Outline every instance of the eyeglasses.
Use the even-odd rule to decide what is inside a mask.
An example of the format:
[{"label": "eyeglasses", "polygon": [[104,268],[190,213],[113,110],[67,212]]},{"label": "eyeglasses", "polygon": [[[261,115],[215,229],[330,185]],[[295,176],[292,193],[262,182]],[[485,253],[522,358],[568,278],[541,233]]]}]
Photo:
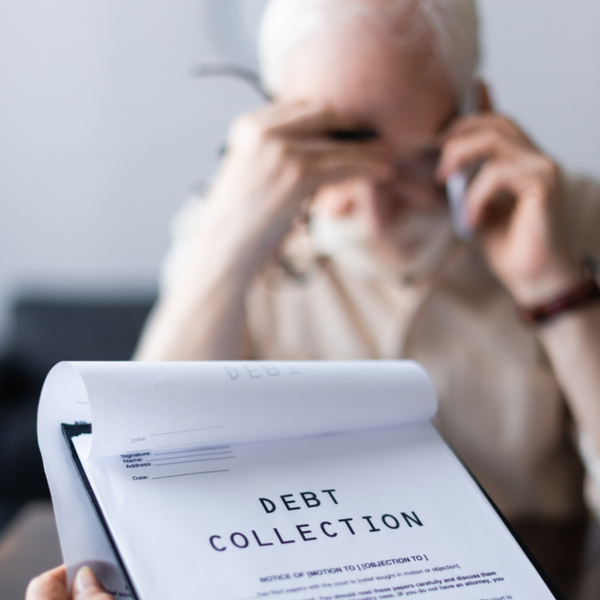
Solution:
[{"label": "eyeglasses", "polygon": [[193,68],[191,72],[192,76],[201,78],[208,77],[232,77],[248,83],[264,100],[271,102],[273,98],[264,88],[257,72],[242,66],[233,64],[200,64]]},{"label": "eyeglasses", "polygon": [[[435,183],[435,174],[440,156],[440,148],[433,142],[428,145],[395,160],[394,165],[397,180],[402,180],[413,183],[430,186]],[[324,269],[324,257],[308,252],[309,257],[300,264],[283,253],[277,258],[277,266],[268,279],[271,286],[278,286],[284,278],[302,285],[312,280]],[[201,78],[212,77],[230,77],[248,83],[266,102],[272,102],[273,98],[264,88],[257,72],[243,66],[232,64],[199,64],[191,70],[192,76]],[[372,141],[381,135],[374,129],[366,127],[359,127],[354,129],[334,130],[327,134],[331,139],[342,142],[357,143]],[[458,111],[454,111],[440,129],[442,131],[456,118]],[[223,157],[228,147],[224,144],[218,150],[219,159]],[[303,226],[308,227],[308,214],[304,214]]]}]

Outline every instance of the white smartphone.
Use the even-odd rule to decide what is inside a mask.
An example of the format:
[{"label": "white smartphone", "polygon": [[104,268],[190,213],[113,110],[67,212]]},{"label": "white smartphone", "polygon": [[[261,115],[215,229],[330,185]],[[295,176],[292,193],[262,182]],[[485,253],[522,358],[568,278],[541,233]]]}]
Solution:
[{"label": "white smartphone", "polygon": [[[446,191],[454,234],[459,240],[467,242],[473,238],[473,230],[469,223],[466,202],[466,197],[468,186],[473,176],[479,165],[475,168],[469,168],[455,172],[448,179],[446,183]],[[472,84],[468,94],[461,106],[460,114],[465,115],[479,111],[480,89],[480,85],[478,81],[474,81]]]}]

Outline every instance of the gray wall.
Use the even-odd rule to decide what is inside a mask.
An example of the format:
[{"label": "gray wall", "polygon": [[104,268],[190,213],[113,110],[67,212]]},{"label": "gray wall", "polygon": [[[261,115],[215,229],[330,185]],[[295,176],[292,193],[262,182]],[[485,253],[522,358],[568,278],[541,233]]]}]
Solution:
[{"label": "gray wall", "polygon": [[[258,103],[258,97],[240,82],[220,80],[195,80],[188,75],[192,66],[203,61],[248,57],[251,40],[242,33],[253,25],[262,0],[34,0],[0,0],[0,338],[6,328],[6,308],[16,292],[26,288],[132,292],[153,289],[161,256],[168,245],[168,220],[186,195],[215,169],[217,152],[233,114]],[[600,175],[600,3],[594,0],[480,0],[484,30],[484,73],[491,85],[498,108],[517,118],[543,147],[569,166]],[[237,42],[206,26],[208,21],[241,33]],[[241,5],[242,18],[232,26],[230,13]]]},{"label": "gray wall", "polygon": [[499,109],[517,119],[542,147],[570,168],[586,171],[600,178],[600,2],[594,0],[479,0],[484,28],[483,34],[485,58],[484,73],[490,83]]}]

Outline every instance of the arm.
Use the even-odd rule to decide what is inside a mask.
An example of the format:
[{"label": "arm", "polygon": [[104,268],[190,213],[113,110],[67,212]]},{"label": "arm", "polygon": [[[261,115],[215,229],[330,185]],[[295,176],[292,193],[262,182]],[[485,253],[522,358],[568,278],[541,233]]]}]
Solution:
[{"label": "arm", "polygon": [[73,595],[69,597],[67,585],[66,569],[64,565],[46,572],[33,579],[28,586],[26,594],[25,600],[115,600],[113,596],[105,592],[101,584],[89,567],[82,567],[77,574],[73,587]]},{"label": "arm", "polygon": [[230,132],[229,151],[208,197],[205,209],[179,277],[161,298],[142,338],[136,358],[144,360],[240,359],[244,326],[244,300],[248,287],[262,267],[277,250],[305,201],[323,184],[355,176],[384,178],[392,175],[390,152],[377,140],[353,144],[336,141],[326,135],[328,131],[350,128],[357,125],[320,108],[297,103],[285,105],[272,105],[256,113],[239,118]]},{"label": "arm", "polygon": [[600,305],[596,304],[570,313],[566,313],[540,329],[539,337],[549,357],[556,375],[565,395],[569,401],[571,410],[581,432],[592,435],[595,442],[596,453],[600,454]]},{"label": "arm", "polygon": [[[551,159],[539,151],[513,122],[497,115],[487,114],[467,118],[453,126],[443,139],[443,155],[439,170],[440,179],[446,179],[450,174],[473,161],[482,159],[486,161],[469,188],[467,202],[469,218],[477,233],[477,238],[489,265],[520,307],[527,308],[545,304],[564,294],[581,281],[581,256],[575,251],[573,241],[567,239],[566,230],[576,198],[568,198],[564,190],[560,169]],[[545,350],[580,432],[591,435],[595,445],[596,452],[600,452],[600,305],[596,304],[559,315],[548,323],[537,327],[538,338]]]}]

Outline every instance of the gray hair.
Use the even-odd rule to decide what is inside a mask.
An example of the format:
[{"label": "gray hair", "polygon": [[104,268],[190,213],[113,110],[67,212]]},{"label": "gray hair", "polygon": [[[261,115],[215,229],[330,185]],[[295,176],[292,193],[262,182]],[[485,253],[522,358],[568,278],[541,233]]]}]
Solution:
[{"label": "gray hair", "polygon": [[270,0],[265,11],[260,31],[258,51],[259,65],[263,85],[270,92],[276,92],[281,88],[286,61],[290,53],[309,36],[324,31],[331,33],[345,23],[360,21],[384,30],[389,40],[399,46],[406,46],[426,39],[432,44],[437,62],[446,73],[459,99],[467,98],[477,70],[479,61],[478,19],[475,0],[391,0],[375,2],[371,0]]}]

